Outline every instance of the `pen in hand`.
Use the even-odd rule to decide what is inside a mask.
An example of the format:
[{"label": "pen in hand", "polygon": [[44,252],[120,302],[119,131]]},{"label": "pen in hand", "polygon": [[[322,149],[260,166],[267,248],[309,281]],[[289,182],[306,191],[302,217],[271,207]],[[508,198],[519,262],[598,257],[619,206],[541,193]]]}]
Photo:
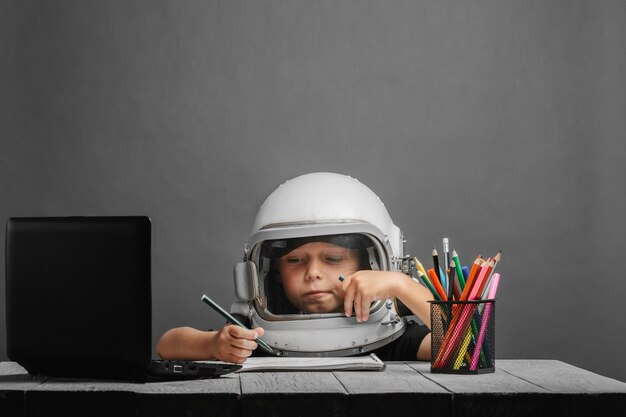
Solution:
[{"label": "pen in hand", "polygon": [[[203,295],[201,300],[211,307],[230,323],[244,328],[248,328],[228,312],[207,296]],[[266,342],[259,338],[255,339],[255,341],[262,349],[269,353],[276,354],[272,348]]]}]

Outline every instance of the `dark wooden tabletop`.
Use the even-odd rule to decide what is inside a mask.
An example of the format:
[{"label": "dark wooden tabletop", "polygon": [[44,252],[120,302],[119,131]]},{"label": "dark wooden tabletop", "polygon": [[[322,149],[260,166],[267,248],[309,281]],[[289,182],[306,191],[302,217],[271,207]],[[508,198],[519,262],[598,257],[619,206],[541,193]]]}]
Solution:
[{"label": "dark wooden tabletop", "polygon": [[388,362],[383,372],[263,372],[231,374],[214,379],[170,382],[138,383],[41,377],[28,375],[17,363],[0,362],[0,416],[48,416],[52,415],[77,416],[295,416],[384,416],[403,415],[438,416],[521,416],[564,415],[572,416],[595,415],[623,415],[626,408],[626,384],[556,360],[497,360],[495,373],[476,375],[431,374],[428,362]]}]

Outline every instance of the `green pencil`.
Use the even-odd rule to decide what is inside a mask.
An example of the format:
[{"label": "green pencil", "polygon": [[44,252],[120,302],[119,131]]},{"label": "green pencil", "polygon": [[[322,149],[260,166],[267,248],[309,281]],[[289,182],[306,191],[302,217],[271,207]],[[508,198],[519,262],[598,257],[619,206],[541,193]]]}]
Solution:
[{"label": "green pencil", "polygon": [[456,274],[457,275],[460,286],[461,291],[463,291],[465,284],[464,276],[462,270],[460,262],[458,255],[454,249],[453,248],[452,257],[453,259],[455,264]]},{"label": "green pencil", "polygon": [[[207,296],[203,295],[201,300],[212,308],[230,323],[244,328],[249,328],[246,326],[225,310],[214,301]],[[262,349],[269,353],[275,354],[274,350],[262,339],[258,338],[255,340]]]}]

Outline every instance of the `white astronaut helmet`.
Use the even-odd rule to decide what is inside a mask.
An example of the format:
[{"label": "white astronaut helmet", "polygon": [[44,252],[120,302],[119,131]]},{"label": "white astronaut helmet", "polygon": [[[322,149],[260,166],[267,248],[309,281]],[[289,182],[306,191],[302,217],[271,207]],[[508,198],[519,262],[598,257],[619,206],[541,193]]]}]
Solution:
[{"label": "white astronaut helmet", "polygon": [[276,267],[277,259],[303,244],[314,241],[322,241],[354,250],[361,260],[359,269],[388,270],[404,270],[404,239],[400,229],[395,225],[381,200],[371,189],[350,176],[327,172],[317,172],[302,175],[284,182],[267,197],[260,207],[253,224],[251,235],[244,249],[244,261],[235,265],[234,274],[237,301],[231,307],[231,313],[246,317],[253,327],[262,326],[266,332],[262,339],[271,346],[275,354],[295,356],[346,356],[364,353],[385,345],[401,336],[405,329],[405,319],[399,315],[395,300],[378,300],[371,304],[369,319],[365,322],[357,322],[355,316],[346,317],[343,312],[319,313],[307,313],[297,310],[287,299]]}]

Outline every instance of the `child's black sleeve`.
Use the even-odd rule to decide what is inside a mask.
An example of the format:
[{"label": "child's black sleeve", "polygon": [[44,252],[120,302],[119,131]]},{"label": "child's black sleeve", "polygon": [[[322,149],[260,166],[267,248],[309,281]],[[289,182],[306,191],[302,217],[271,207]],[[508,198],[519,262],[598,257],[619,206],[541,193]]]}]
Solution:
[{"label": "child's black sleeve", "polygon": [[403,335],[394,341],[382,347],[375,350],[374,352],[382,361],[415,361],[418,349],[426,335],[430,334],[430,329],[425,325],[417,323],[411,320],[407,323],[407,327]]}]

